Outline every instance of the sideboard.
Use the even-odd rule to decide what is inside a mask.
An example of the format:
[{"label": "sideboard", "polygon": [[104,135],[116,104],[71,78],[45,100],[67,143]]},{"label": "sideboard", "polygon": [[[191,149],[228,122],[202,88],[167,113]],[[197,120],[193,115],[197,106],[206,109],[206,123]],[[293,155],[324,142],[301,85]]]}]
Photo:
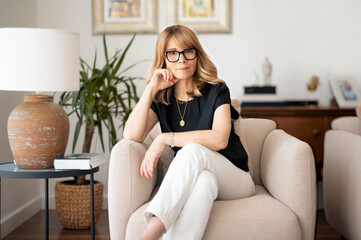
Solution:
[{"label": "sideboard", "polygon": [[244,118],[264,118],[273,120],[277,123],[277,128],[281,129],[293,136],[298,138],[303,141],[307,142],[311,147],[314,153],[317,175],[318,180],[322,180],[323,159],[324,135],[327,130],[331,128],[331,123],[333,119],[343,116],[356,116],[355,108],[322,107],[308,106],[290,106],[288,107],[241,107],[241,116]]}]

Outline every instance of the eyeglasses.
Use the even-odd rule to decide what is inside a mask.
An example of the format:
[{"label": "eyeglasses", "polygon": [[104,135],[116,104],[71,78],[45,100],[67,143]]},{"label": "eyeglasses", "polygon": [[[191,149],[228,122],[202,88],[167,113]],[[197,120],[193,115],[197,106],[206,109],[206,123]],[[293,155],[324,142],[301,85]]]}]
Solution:
[{"label": "eyeglasses", "polygon": [[165,55],[168,61],[174,63],[172,62],[177,62],[179,59],[182,53],[186,60],[192,60],[196,58],[197,54],[197,49],[195,48],[189,48],[180,52],[178,51],[173,51],[175,50],[165,52]]}]

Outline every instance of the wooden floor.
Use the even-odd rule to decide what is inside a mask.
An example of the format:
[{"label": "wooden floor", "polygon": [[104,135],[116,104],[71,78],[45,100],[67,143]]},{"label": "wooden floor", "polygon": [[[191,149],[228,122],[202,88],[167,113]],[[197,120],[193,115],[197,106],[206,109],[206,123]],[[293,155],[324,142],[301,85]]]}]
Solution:
[{"label": "wooden floor", "polygon": [[341,235],[336,231],[327,223],[324,212],[323,210],[318,210],[317,215],[316,235],[315,239],[318,240],[339,240],[341,239]]},{"label": "wooden floor", "polygon": [[[2,240],[24,240],[45,239],[44,235],[45,231],[44,224],[45,226],[45,218],[44,211],[41,211],[35,215],[8,235]],[[57,217],[56,212],[53,210],[49,212],[49,229],[50,239],[55,240],[77,240],[90,239],[90,230],[68,230],[63,228]],[[318,212],[316,232],[316,240],[339,240],[340,236],[334,229],[327,224],[324,213],[321,209]],[[109,240],[108,213],[107,211],[103,211],[97,224],[96,225],[95,233],[96,235],[96,240]]]},{"label": "wooden floor", "polygon": [[[40,240],[45,239],[45,210],[40,211],[31,218],[5,237],[3,240]],[[49,213],[49,240],[91,240],[91,229],[83,230],[72,230],[64,229],[59,221],[55,210],[51,210]],[[110,240],[109,232],[108,219],[108,211],[102,211],[99,220],[95,226],[95,240]]]}]

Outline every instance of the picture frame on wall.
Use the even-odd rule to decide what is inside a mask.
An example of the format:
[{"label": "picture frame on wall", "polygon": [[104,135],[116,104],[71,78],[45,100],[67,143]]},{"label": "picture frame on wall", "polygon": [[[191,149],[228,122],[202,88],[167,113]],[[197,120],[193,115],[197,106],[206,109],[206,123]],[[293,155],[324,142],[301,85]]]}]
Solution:
[{"label": "picture frame on wall", "polygon": [[167,0],[167,5],[168,11],[167,21],[168,25],[178,24],[185,25],[191,28],[198,33],[232,33],[232,15],[231,0]]},{"label": "picture frame on wall", "polygon": [[330,81],[332,91],[335,97],[337,103],[339,107],[343,108],[352,107],[356,107],[361,105],[361,95],[360,90],[356,81],[353,77],[349,76],[331,76]]},{"label": "picture frame on wall", "polygon": [[93,34],[119,34],[148,33],[157,33],[158,29],[157,12],[157,0],[92,0],[92,22]]}]

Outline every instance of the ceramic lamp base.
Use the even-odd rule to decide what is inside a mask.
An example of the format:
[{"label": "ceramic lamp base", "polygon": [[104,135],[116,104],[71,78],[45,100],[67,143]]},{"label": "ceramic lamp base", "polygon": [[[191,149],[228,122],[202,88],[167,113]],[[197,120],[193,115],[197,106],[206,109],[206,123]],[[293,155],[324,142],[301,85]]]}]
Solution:
[{"label": "ceramic lamp base", "polygon": [[57,104],[53,102],[53,97],[48,95],[40,94],[34,94],[24,96],[24,103],[18,105],[11,113],[8,120],[8,136],[15,163],[19,168],[34,169],[53,168],[54,157],[55,158],[64,156],[69,134],[69,121],[66,112]]}]

